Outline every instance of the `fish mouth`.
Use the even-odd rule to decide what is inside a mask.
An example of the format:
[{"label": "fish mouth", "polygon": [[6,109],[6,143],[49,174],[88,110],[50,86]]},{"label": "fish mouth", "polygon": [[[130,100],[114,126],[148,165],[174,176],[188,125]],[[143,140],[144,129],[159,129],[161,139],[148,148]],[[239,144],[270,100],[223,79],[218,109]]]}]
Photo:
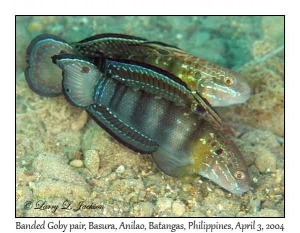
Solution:
[{"label": "fish mouth", "polygon": [[239,187],[239,189],[229,190],[227,190],[234,194],[237,195],[241,195],[251,190],[253,190],[253,187],[247,184],[245,185],[241,185],[243,186]]},{"label": "fish mouth", "polygon": [[235,89],[230,87],[225,86],[216,84],[210,86],[200,87],[198,90],[199,94],[204,98],[214,107],[227,107],[232,105],[245,103],[251,96],[252,95],[252,91],[250,87],[246,82],[241,82],[243,83],[240,83],[238,88]]},{"label": "fish mouth", "polygon": [[225,107],[233,105],[245,103],[252,95],[252,91],[249,85],[247,84],[243,85],[239,90],[232,91],[234,90],[223,90],[224,95],[223,96],[223,97],[219,99],[219,103],[215,106],[218,107]]},{"label": "fish mouth", "polygon": [[244,103],[245,102],[253,95],[251,87],[246,83],[243,84],[243,89],[242,87],[240,91],[239,94],[240,92],[239,98],[241,101],[241,103]]}]

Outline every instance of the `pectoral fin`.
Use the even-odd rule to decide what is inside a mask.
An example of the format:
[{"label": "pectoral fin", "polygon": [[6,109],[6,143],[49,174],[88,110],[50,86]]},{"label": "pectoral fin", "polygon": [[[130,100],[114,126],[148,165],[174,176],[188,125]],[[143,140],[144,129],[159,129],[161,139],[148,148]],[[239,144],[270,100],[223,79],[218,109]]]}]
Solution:
[{"label": "pectoral fin", "polygon": [[194,159],[191,157],[179,152],[175,152],[173,153],[159,147],[157,151],[152,154],[153,161],[154,161],[159,168],[161,170],[165,173],[171,176],[176,177],[182,177],[190,175],[193,173],[193,170],[185,169],[194,164]]}]

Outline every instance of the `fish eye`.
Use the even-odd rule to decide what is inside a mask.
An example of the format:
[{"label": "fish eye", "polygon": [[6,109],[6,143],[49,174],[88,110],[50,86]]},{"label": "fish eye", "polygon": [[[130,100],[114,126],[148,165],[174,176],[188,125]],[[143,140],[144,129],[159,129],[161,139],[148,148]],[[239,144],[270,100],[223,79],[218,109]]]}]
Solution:
[{"label": "fish eye", "polygon": [[245,174],[241,171],[236,171],[234,174],[235,178],[239,180],[243,180],[245,178]]},{"label": "fish eye", "polygon": [[70,88],[66,88],[66,93],[70,93],[71,92]]},{"label": "fish eye", "polygon": [[220,148],[215,151],[215,152],[217,155],[221,155],[223,153],[223,149]]},{"label": "fish eye", "polygon": [[228,86],[232,86],[234,83],[234,82],[233,78],[229,77],[225,77],[224,79],[224,83]]}]

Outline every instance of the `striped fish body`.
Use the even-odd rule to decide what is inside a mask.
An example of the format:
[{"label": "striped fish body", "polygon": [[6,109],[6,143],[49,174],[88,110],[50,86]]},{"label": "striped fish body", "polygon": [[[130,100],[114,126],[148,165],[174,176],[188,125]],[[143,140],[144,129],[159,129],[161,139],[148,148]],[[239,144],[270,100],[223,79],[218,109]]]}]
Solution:
[{"label": "striped fish body", "polygon": [[[152,147],[153,151],[141,150],[152,154],[154,160],[160,169],[169,175],[177,177],[195,174],[199,174],[216,182],[227,188],[225,184],[232,184],[228,187],[234,186],[237,192],[243,190],[235,180],[234,173],[238,174],[241,170],[245,174],[247,169],[243,160],[242,156],[234,144],[222,129],[215,127],[211,122],[201,115],[192,113],[189,109],[183,106],[178,106],[173,102],[156,96],[143,91],[137,91],[110,78],[108,78],[104,87],[102,83],[96,88],[95,103],[87,109],[90,115],[97,121],[103,118],[103,108],[106,108],[105,113],[110,112],[115,117],[114,121],[121,121],[150,140],[147,145],[157,143]],[[123,134],[130,135],[130,131]],[[237,170],[231,171],[234,166]],[[131,148],[136,150],[136,146]]]},{"label": "striped fish body", "polygon": [[182,80],[192,92],[198,92],[204,98],[214,106],[227,106],[232,104],[243,103],[250,97],[250,87],[239,74],[207,61],[186,53],[178,48],[170,45],[159,42],[150,42],[142,38],[116,34],[101,34],[73,44],[72,45],[78,53],[84,56],[91,57],[103,56],[114,59],[127,59],[142,62],[162,69],[171,73]]},{"label": "striped fish body", "polygon": [[[165,71],[152,66],[145,65],[145,63],[133,62],[129,60],[115,60],[105,59],[103,72],[105,72],[108,77],[115,79],[127,86],[132,87],[138,90],[143,90],[151,94],[159,96],[171,101],[180,106],[184,106],[195,112],[203,115],[213,121],[216,126],[221,124],[221,120],[219,116],[209,103],[200,96],[192,93],[185,83],[183,82],[171,73]],[[101,64],[97,65],[101,67]]]},{"label": "striped fish body", "polygon": [[205,114],[195,114],[186,107],[177,105],[172,101],[132,87],[127,86],[106,74],[101,73],[92,63],[76,58],[58,56],[55,62],[61,67],[64,73],[63,86],[66,96],[73,104],[85,108],[92,118],[102,126],[117,139],[124,144],[134,150],[143,153],[151,153],[154,161],[162,171],[169,175],[177,177],[198,174],[210,179],[224,188],[234,193],[239,194],[249,190],[249,179],[246,166],[242,156],[234,144],[229,138],[221,127],[215,127],[210,120],[206,118]]}]

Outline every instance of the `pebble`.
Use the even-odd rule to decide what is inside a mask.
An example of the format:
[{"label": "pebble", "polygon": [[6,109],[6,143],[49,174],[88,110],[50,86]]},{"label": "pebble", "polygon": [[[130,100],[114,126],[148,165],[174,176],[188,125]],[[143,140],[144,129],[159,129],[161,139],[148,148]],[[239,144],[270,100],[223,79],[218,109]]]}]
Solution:
[{"label": "pebble", "polygon": [[126,168],[122,165],[121,165],[116,169],[116,173],[120,174],[124,173],[125,169]]},{"label": "pebble", "polygon": [[171,209],[172,207],[173,200],[170,198],[158,198],[157,201],[157,205],[156,203],[158,211],[158,212],[162,212],[166,210]]},{"label": "pebble", "polygon": [[174,201],[173,205],[172,206],[172,211],[175,215],[179,217],[182,216],[185,212],[185,204],[183,202],[179,201]]},{"label": "pebble", "polygon": [[212,211],[211,210],[207,210],[206,213],[206,214],[208,217],[212,217],[213,215],[212,216]]},{"label": "pebble", "polygon": [[84,164],[82,160],[76,159],[74,161],[73,159],[70,163],[71,166],[76,168],[80,168],[83,167]]},{"label": "pebble", "polygon": [[221,212],[224,208],[221,204],[218,204],[218,208]]},{"label": "pebble", "polygon": [[276,177],[275,175],[276,179],[275,177],[275,182],[276,184],[280,184],[282,181],[284,177],[284,171],[276,169],[278,170],[275,171]]},{"label": "pebble", "polygon": [[21,186],[17,188],[16,191],[17,197],[16,195],[17,199],[17,200],[22,201],[24,200],[25,201],[29,200],[33,198],[33,194],[31,189],[27,186]]},{"label": "pebble", "polygon": [[100,159],[99,154],[97,150],[87,150],[84,156],[84,161],[85,165],[90,172],[91,172],[93,176],[96,176],[98,173],[100,166]]}]

